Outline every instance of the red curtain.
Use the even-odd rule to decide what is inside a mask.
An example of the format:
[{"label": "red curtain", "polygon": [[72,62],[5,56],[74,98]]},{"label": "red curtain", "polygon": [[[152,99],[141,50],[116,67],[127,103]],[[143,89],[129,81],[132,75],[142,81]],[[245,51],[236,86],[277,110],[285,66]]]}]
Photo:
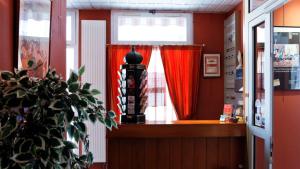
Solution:
[{"label": "red curtain", "polygon": [[161,49],[161,55],[164,68],[165,72],[166,79],[171,99],[175,108],[177,116],[179,120],[184,120],[191,119],[193,113],[197,112],[197,104],[199,85],[201,61],[202,48],[195,46],[162,46]]},{"label": "red curtain", "polygon": [[[107,110],[113,110],[117,115],[117,116],[116,120],[119,121],[119,118],[120,112],[117,106],[118,102],[117,96],[119,95],[118,90],[119,85],[118,82],[118,73],[117,73],[120,69],[120,65],[124,64],[124,57],[127,53],[131,51],[131,46],[129,45],[109,45],[107,49],[108,49],[107,64]],[[152,47],[150,46],[136,46],[135,48],[137,52],[139,52],[143,57],[142,65],[144,63],[147,67],[148,66],[150,59]]]}]

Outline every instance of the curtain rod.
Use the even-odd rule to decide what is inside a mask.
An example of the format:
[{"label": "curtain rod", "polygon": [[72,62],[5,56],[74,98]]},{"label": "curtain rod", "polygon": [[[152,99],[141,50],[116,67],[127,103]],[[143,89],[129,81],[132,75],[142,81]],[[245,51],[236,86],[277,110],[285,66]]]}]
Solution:
[{"label": "curtain rod", "polygon": [[126,46],[124,45],[131,46],[191,46],[200,47],[204,47],[207,45],[203,43],[204,44],[195,44],[191,45],[183,44],[169,44],[163,45],[149,44],[106,44],[106,46],[118,45],[122,45]]}]

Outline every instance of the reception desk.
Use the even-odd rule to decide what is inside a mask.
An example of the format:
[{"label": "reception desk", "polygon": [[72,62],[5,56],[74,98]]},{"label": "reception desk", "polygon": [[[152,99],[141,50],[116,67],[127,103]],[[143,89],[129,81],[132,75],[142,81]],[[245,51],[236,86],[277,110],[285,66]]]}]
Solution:
[{"label": "reception desk", "polygon": [[189,121],[159,122],[148,122],[145,124],[125,124],[119,125],[119,128],[107,133],[108,147],[107,146],[108,160],[108,168],[111,169],[233,169],[244,168],[246,159],[246,125],[243,123],[222,123],[217,120],[187,120]]}]

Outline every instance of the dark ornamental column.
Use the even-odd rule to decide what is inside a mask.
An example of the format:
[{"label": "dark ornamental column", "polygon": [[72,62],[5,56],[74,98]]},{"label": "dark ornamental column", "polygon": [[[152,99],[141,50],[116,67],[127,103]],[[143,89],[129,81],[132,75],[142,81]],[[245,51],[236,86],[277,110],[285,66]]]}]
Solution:
[{"label": "dark ornamental column", "polygon": [[145,123],[145,115],[144,113],[147,106],[147,73],[146,66],[141,63],[143,59],[140,53],[136,52],[134,47],[132,47],[132,51],[127,54],[124,59],[126,63],[120,66],[119,77],[119,94],[118,98],[119,102],[118,106],[122,114],[121,117],[121,123]]}]

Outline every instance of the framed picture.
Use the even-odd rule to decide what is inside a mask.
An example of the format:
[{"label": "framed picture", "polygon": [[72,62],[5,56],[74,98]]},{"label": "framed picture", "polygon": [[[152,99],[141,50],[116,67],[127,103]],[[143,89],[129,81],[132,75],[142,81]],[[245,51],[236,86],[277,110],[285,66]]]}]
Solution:
[{"label": "framed picture", "polygon": [[274,42],[273,61],[274,81],[274,85],[276,90],[300,90],[300,52],[299,48],[300,44],[300,27],[274,27],[274,38],[273,36]]},{"label": "framed picture", "polygon": [[48,70],[49,63],[50,45],[50,38],[51,16],[51,0],[18,0],[18,9],[19,13],[18,18],[18,46],[17,67],[20,69],[24,69],[28,70],[29,76],[41,78],[45,76]]},{"label": "framed picture", "polygon": [[220,77],[220,54],[204,54],[204,65],[203,67],[204,77]]}]

